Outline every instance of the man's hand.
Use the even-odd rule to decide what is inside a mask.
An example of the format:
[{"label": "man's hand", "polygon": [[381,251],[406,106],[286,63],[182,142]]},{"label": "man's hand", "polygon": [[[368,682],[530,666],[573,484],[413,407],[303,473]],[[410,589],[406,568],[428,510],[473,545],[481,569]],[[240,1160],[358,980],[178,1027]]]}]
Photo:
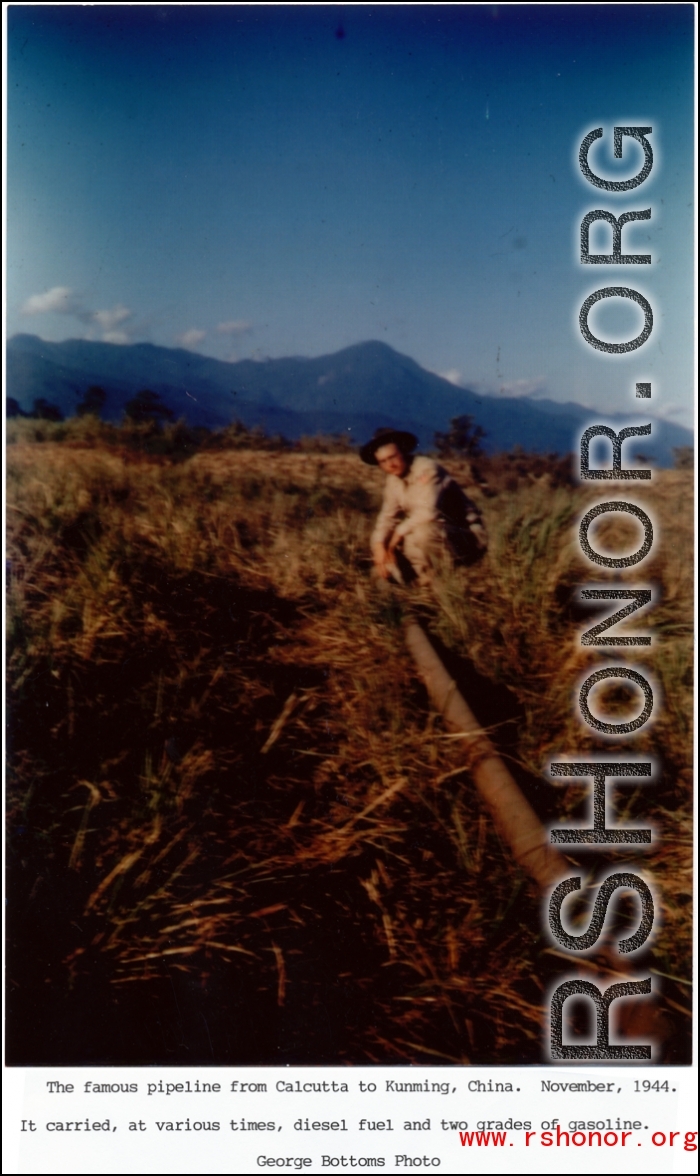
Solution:
[{"label": "man's hand", "polygon": [[393,554],[394,548],[390,542],[388,549],[383,543],[374,546],[372,550],[374,564],[378,575],[383,579],[388,580],[391,574],[390,570],[394,565],[395,562]]}]

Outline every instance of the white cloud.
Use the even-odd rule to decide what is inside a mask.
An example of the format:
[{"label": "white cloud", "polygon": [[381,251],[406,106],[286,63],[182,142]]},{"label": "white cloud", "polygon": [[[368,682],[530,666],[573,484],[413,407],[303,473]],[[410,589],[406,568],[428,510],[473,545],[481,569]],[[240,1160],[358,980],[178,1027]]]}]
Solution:
[{"label": "white cloud", "polygon": [[200,329],[192,328],[176,336],[176,341],[183,347],[189,349],[195,348],[206,336],[207,332]]},{"label": "white cloud", "polygon": [[[683,425],[684,427],[693,428],[692,410],[690,413],[688,403],[683,404],[670,402],[666,404],[658,403],[654,406],[654,417]],[[641,411],[638,405],[636,410]]]},{"label": "white cloud", "polygon": [[246,320],[233,320],[221,323],[216,327],[218,333],[230,335],[244,334],[249,332],[252,328],[252,324]]},{"label": "white cloud", "polygon": [[435,373],[456,387],[468,389],[482,395],[493,396],[498,395],[510,397],[536,397],[546,394],[547,388],[546,380],[542,377],[530,378],[521,378],[496,384],[494,382],[466,376],[457,368],[451,368],[444,371],[436,371]]},{"label": "white cloud", "polygon": [[458,369],[452,368],[446,371],[437,373],[444,379],[456,386],[463,386],[464,382],[462,374]]},{"label": "white cloud", "polygon": [[522,397],[535,396],[542,393],[546,390],[546,381],[541,377],[536,378],[525,378],[503,383],[499,387],[500,394],[510,397]]},{"label": "white cloud", "polygon": [[22,306],[21,313],[27,315],[50,312],[71,315],[78,315],[81,311],[80,299],[70,288],[62,286],[56,286],[43,293],[30,296]]},{"label": "white cloud", "polygon": [[45,313],[55,313],[73,317],[88,328],[85,338],[95,339],[93,324],[97,325],[102,341],[123,344],[131,341],[128,331],[115,329],[132,317],[132,312],[122,304],[116,304],[113,308],[94,311],[85,306],[82,297],[70,288],[63,286],[56,286],[43,293],[33,295],[27,299],[21,309],[21,314],[30,315]]},{"label": "white cloud", "polygon": [[94,312],[91,316],[92,320],[98,323],[104,332],[113,332],[115,327],[132,316],[132,312],[122,304],[118,304],[111,309],[99,310]]}]

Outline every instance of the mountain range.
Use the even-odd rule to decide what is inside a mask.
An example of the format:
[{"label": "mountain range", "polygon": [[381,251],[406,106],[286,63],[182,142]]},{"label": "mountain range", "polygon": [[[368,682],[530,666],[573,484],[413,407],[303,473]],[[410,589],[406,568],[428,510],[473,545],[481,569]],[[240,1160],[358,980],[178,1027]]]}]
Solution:
[{"label": "mountain range", "polygon": [[[416,433],[423,447],[431,445],[435,430],[445,431],[451,418],[468,413],[485,431],[484,449],[488,452],[508,450],[517,444],[527,451],[565,454],[577,446],[582,426],[594,420],[614,425],[621,416],[602,415],[577,404],[482,394],[455,385],[381,342],[367,341],[326,356],[225,362],[182,349],[170,349],[146,343],[121,345],[75,339],[53,344],[29,334],[17,334],[7,342],[7,396],[15,399],[26,413],[40,397],[59,407],[65,416],[72,416],[89,386],[98,385],[107,393],[103,417],[116,422],[122,418],[126,402],[144,388],[157,393],[174,414],[192,424],[218,429],[235,420],[293,439],[318,433],[346,435],[356,442],[367,439],[378,426],[400,426]],[[639,438],[637,449],[661,466],[673,464],[673,448],[693,445],[692,431],[666,421],[654,420],[651,438]],[[636,404],[630,406],[630,415],[649,411]]]}]

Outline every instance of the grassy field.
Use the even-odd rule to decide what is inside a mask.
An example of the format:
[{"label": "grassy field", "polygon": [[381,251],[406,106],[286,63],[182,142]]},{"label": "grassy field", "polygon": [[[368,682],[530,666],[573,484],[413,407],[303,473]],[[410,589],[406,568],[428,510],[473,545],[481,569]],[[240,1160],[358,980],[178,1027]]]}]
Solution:
[{"label": "grassy field", "polygon": [[[402,638],[402,592],[380,593],[369,578],[368,537],[381,495],[381,477],[351,454],[238,449],[200,452],[177,462],[82,434],[59,443],[42,421],[30,436],[23,422],[8,450],[8,664],[10,854],[9,1061],[17,1063],[473,1063],[542,1062],[545,997],[555,977],[572,971],[544,935],[542,901],[510,859],[464,768],[464,749],[434,714]],[[643,572],[605,573],[581,559],[574,525],[588,503],[616,495],[569,484],[553,466],[502,458],[482,467],[486,485],[469,491],[484,511],[491,545],[485,561],[440,580],[428,608],[430,625],[463,689],[541,817],[554,822],[581,815],[585,790],[548,783],[545,766],[556,757],[652,755],[659,767],[654,783],[617,788],[619,818],[654,826],[659,836],[644,860],[658,899],[657,935],[647,963],[662,978],[662,1004],[674,1027],[665,1051],[668,1061],[688,1061],[691,948],[692,471],[655,471],[652,483],[634,485],[634,500],[650,503],[659,536]],[[633,740],[601,743],[575,716],[576,687],[586,669],[621,661],[652,669],[659,699],[653,720]],[[576,586],[609,582],[655,587],[655,602],[628,627],[654,631],[652,648],[604,651],[582,647],[577,635],[600,614],[576,602]],[[597,546],[617,549],[626,523],[619,515],[598,525]],[[630,702],[617,684],[597,704],[618,717]],[[596,863],[624,868],[619,852]],[[468,470],[447,462],[464,485]]]}]

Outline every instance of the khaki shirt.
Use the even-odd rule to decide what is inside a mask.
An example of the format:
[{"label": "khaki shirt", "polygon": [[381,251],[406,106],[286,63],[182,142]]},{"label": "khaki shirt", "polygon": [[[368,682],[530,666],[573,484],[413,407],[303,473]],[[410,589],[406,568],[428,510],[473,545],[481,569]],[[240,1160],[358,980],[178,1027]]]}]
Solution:
[{"label": "khaki shirt", "polygon": [[388,475],[386,479],[383,504],[371,537],[371,545],[388,544],[391,537],[404,538],[417,528],[430,524],[443,531],[444,517],[439,507],[440,500],[449,486],[454,485],[454,481],[444,468],[428,457],[417,456],[412,459],[410,467],[403,477]]}]

